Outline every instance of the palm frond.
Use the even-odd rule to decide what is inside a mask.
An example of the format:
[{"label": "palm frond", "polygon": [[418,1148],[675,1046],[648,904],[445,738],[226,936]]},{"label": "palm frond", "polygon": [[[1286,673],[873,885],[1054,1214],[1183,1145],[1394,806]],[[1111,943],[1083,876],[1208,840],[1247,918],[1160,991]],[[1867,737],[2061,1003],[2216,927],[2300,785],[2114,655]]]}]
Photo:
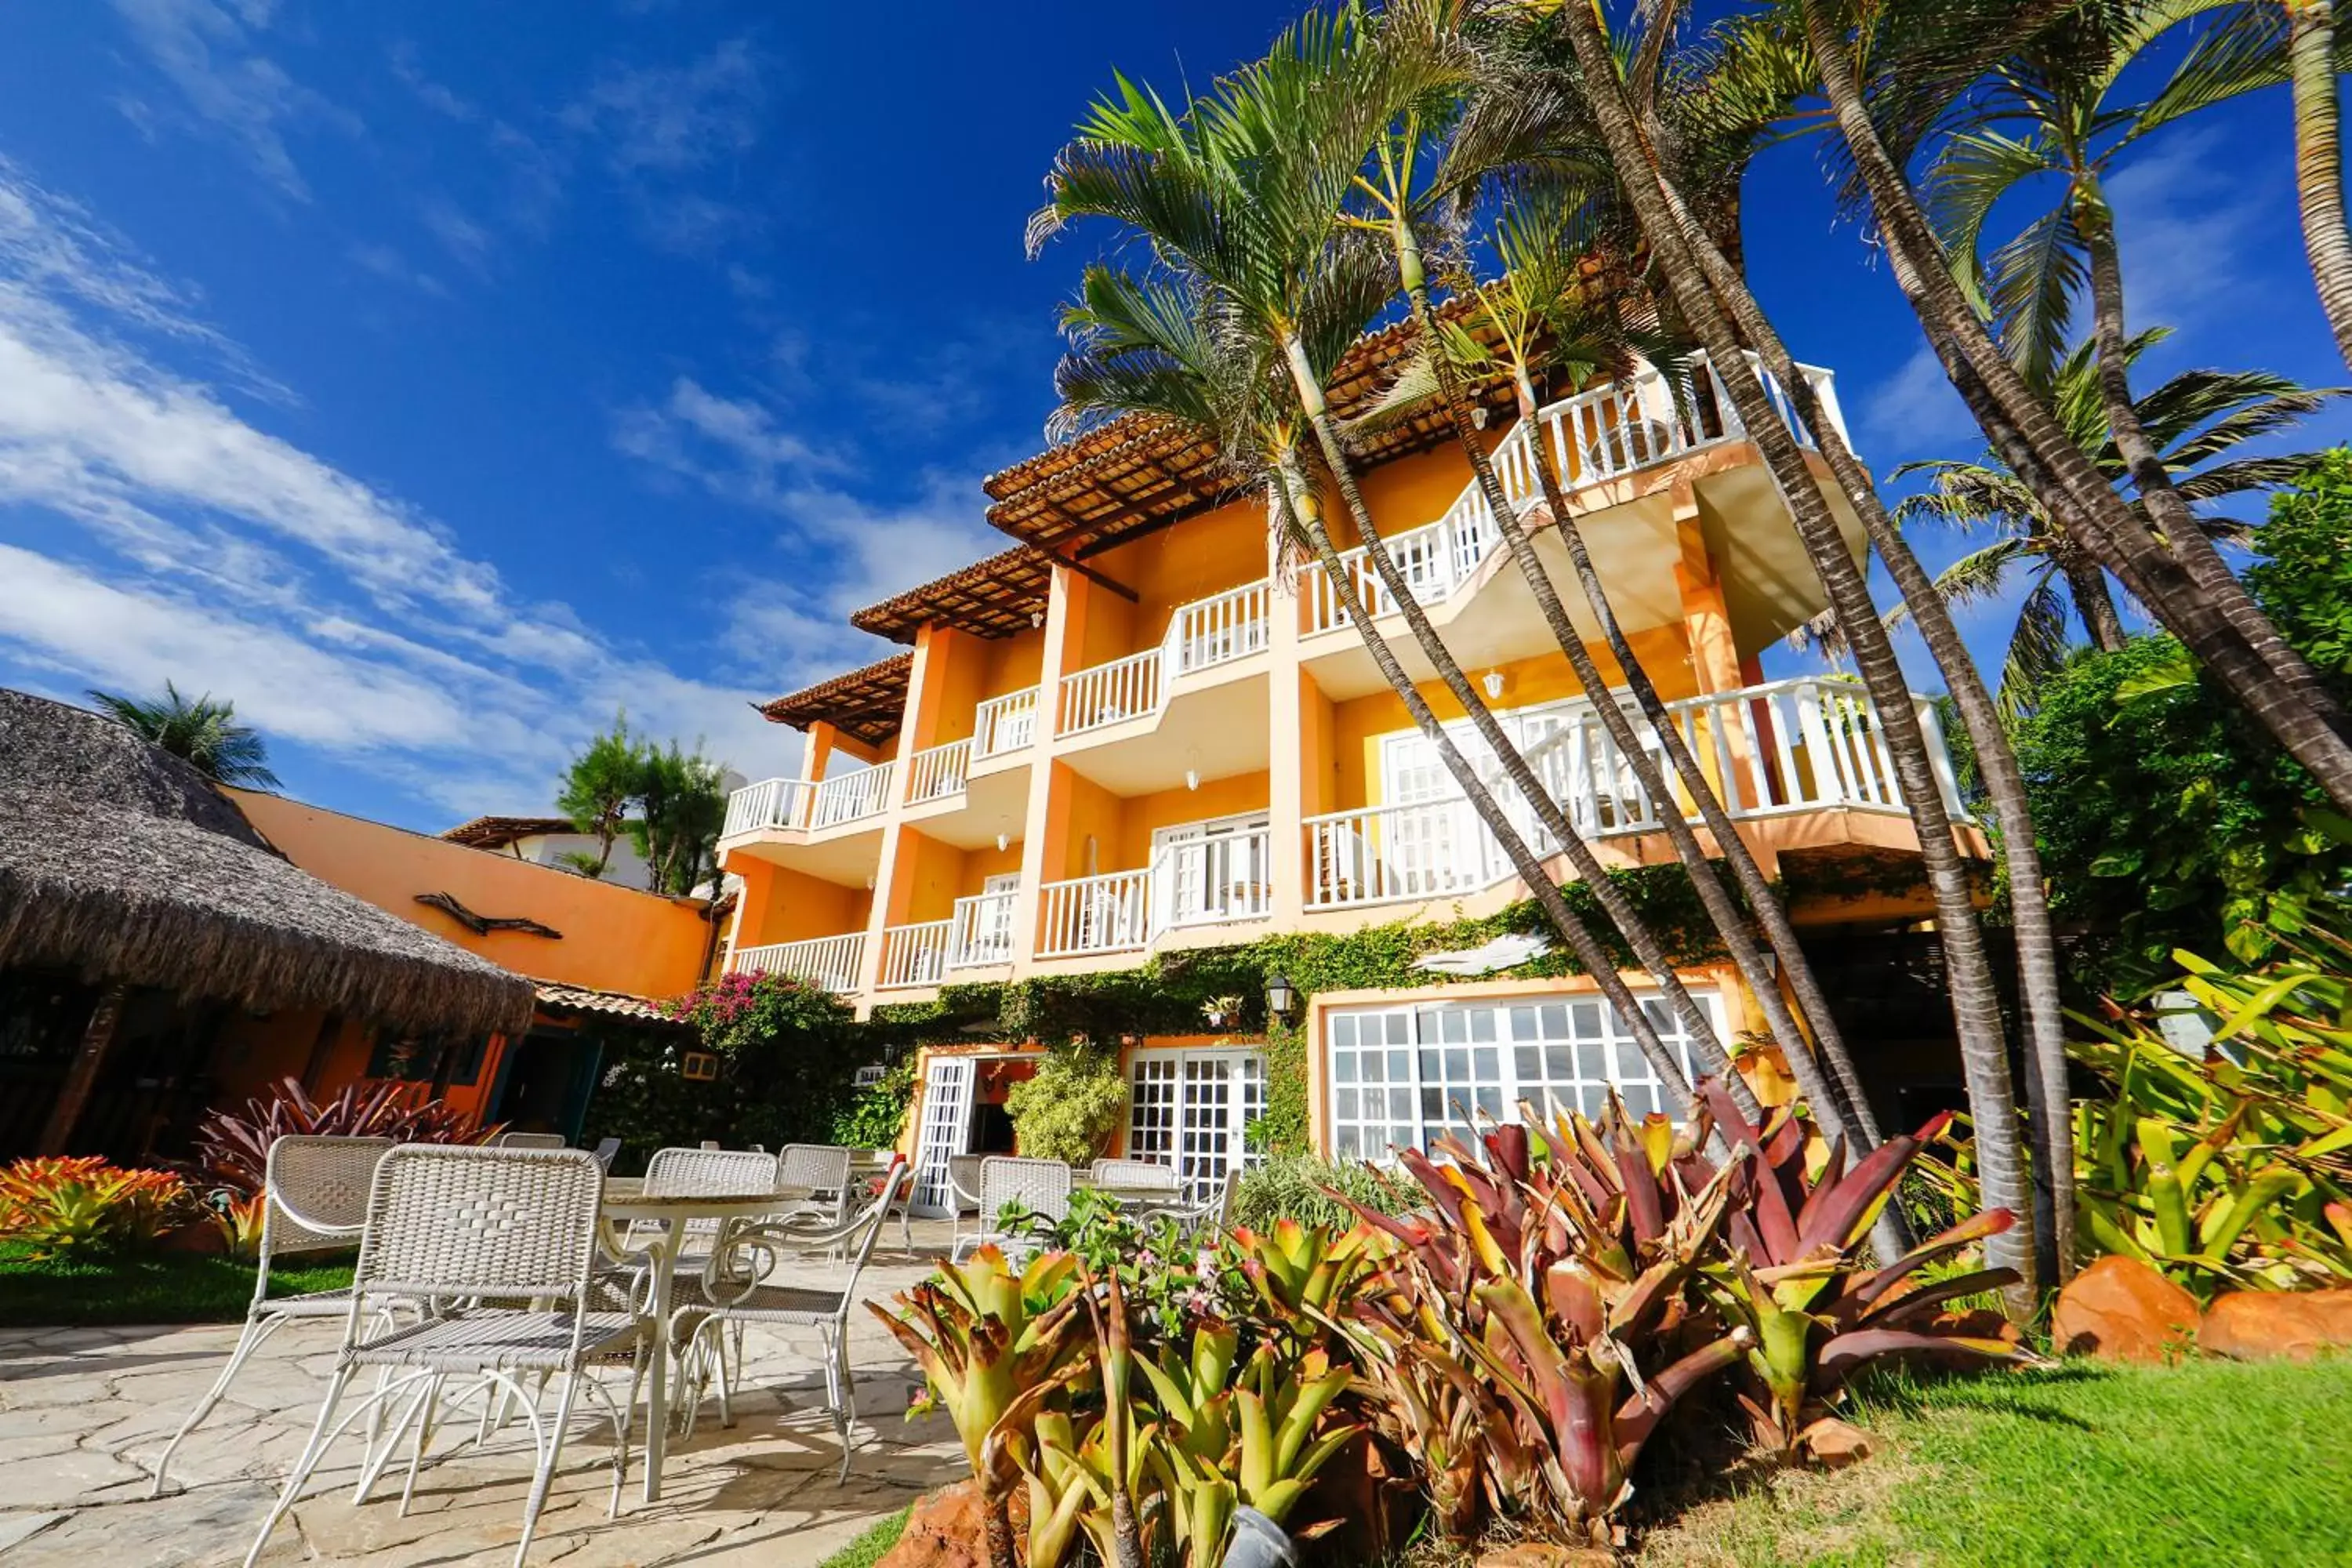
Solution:
[{"label": "palm frond", "polygon": [[2045,571],[2020,605],[2019,614],[2009,641],[1996,701],[2004,717],[2013,722],[2032,712],[2042,687],[2066,661],[2071,645],[2068,630],[2070,607],[2063,590],[2063,578],[2053,569]]}]

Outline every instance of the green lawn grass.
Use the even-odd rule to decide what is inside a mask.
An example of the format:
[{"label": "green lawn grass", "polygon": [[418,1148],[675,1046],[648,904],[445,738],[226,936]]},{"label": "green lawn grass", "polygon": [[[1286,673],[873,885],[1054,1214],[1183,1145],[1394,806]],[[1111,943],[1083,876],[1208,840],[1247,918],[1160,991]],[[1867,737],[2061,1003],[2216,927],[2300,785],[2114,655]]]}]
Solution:
[{"label": "green lawn grass", "polygon": [[2195,1361],[2179,1366],[2112,1368],[2077,1362],[2050,1371],[1878,1385],[1850,1415],[1881,1441],[1876,1457],[1836,1474],[1790,1473],[1754,1479],[1727,1499],[1696,1504],[1643,1541],[1642,1564],[1735,1564],[1741,1568],[1916,1563],[1971,1568],[2216,1568],[2220,1565],[2352,1563],[2352,1357],[2311,1363]]},{"label": "green lawn grass", "polygon": [[[253,1289],[255,1268],[217,1256],[185,1252],[162,1252],[144,1257],[75,1264],[33,1260],[24,1244],[0,1242],[0,1326],[14,1327],[237,1321],[244,1317]],[[352,1275],[350,1258],[329,1255],[300,1265],[272,1269],[272,1294],[290,1294],[347,1287]]]},{"label": "green lawn grass", "polygon": [[823,1563],[819,1568],[869,1568],[897,1543],[907,1524],[910,1510],[904,1509],[879,1521]]}]

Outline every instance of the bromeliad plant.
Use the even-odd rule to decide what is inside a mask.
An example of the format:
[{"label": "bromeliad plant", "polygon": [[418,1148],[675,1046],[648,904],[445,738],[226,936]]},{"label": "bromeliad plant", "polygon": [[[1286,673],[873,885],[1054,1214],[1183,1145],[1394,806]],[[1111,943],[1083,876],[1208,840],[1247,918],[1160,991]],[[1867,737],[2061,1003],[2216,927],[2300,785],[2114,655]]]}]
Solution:
[{"label": "bromeliad plant", "polygon": [[313,1100],[299,1080],[289,1077],[274,1087],[269,1096],[249,1099],[242,1110],[210,1110],[194,1133],[195,1179],[206,1188],[249,1197],[263,1191],[268,1147],[279,1137],[295,1134],[384,1137],[399,1142],[485,1143],[503,1130],[503,1123],[485,1127],[438,1100],[409,1103],[404,1084],[388,1081],[347,1084],[338,1094],[323,1101]]},{"label": "bromeliad plant", "polygon": [[191,1193],[181,1176],[160,1170],[116,1168],[101,1156],[27,1158],[0,1168],[0,1237],[26,1245],[35,1260],[84,1261],[147,1249],[167,1232],[194,1218],[196,1212]]},{"label": "bromeliad plant", "polygon": [[1878,1357],[1903,1352],[1960,1353],[2003,1361],[2020,1353],[2014,1341],[1996,1333],[1978,1333],[1948,1313],[1949,1303],[2014,1283],[2015,1272],[2005,1268],[1964,1269],[1928,1281],[1923,1275],[2015,1224],[2008,1210],[1987,1210],[1941,1232],[1885,1268],[1872,1267],[1863,1248],[1874,1221],[1922,1148],[1940,1138],[1951,1118],[1946,1112],[1912,1134],[1889,1139],[1849,1170],[1843,1143],[1832,1142],[1818,1172],[1808,1170],[1806,1128],[1792,1106],[1780,1110],[1759,1131],[1710,1082],[1701,1089],[1717,1131],[1745,1152],[1729,1231],[1733,1253],[1705,1269],[1706,1289],[1727,1319],[1750,1331],[1744,1358],[1750,1383],[1738,1395],[1760,1441],[1790,1457],[1821,1435],[1853,1370]]}]

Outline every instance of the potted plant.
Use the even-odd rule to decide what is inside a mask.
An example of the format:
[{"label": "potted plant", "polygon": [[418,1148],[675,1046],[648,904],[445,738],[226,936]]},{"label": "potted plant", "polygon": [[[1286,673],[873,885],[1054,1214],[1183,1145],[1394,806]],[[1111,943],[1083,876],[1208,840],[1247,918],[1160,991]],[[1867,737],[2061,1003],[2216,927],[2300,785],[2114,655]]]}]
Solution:
[{"label": "potted plant", "polygon": [[1226,1028],[1238,1024],[1241,1016],[1242,999],[1239,995],[1223,995],[1211,998],[1203,1004],[1202,1012],[1209,1027],[1213,1030]]}]

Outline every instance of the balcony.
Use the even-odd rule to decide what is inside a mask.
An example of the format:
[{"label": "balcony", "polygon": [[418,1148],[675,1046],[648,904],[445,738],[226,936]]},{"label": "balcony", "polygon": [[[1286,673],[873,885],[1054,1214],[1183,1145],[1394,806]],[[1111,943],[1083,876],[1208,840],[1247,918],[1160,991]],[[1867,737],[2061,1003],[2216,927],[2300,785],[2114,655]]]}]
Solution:
[{"label": "balcony", "polygon": [[1176,679],[1213,668],[1265,650],[1270,639],[1270,583],[1261,580],[1178,607],[1159,647],[1063,676],[1059,685],[1055,734],[1066,738],[1160,712],[1165,707]]},{"label": "balcony", "polygon": [[1049,959],[1145,951],[1176,930],[1265,918],[1271,913],[1272,837],[1267,828],[1163,845],[1150,867],[1046,884],[1042,889],[1037,958]]},{"label": "balcony", "polygon": [[950,919],[886,928],[878,990],[902,990],[935,986],[945,982],[950,972],[1010,963],[1014,956],[1013,926],[1015,894],[1003,892],[958,899]]},{"label": "balcony", "polygon": [[[1877,712],[1858,685],[1807,678],[1668,704],[1675,727],[1713,779],[1728,815],[1740,822],[1833,809],[1898,817],[1906,815]],[[1498,843],[1465,799],[1456,795],[1430,801],[1368,807],[1311,818],[1305,824],[1307,877],[1305,903],[1309,910],[1340,909],[1465,894],[1495,885],[1515,875]],[[1664,809],[1696,820],[1697,811],[1681,795],[1663,804],[1645,791],[1588,700],[1499,718],[1516,726],[1522,753],[1582,837],[1597,840],[1660,830]],[[1488,763],[1482,766],[1518,831],[1539,855],[1558,850],[1526,803]],[[1957,790],[1934,710],[1928,700],[1914,698],[1914,717],[1927,737],[1948,805],[1958,810]],[[1663,773],[1674,777],[1662,753],[1652,749]],[[1636,714],[1637,733],[1648,727]]]},{"label": "balcony", "polygon": [[736,950],[730,953],[727,965],[729,973],[757,972],[783,975],[838,994],[853,994],[859,987],[866,937],[860,932]]},{"label": "balcony", "polygon": [[1034,742],[1041,689],[1034,686],[981,702],[976,710],[971,758],[974,763],[984,763],[1030,747]]},{"label": "balcony", "polygon": [[764,829],[819,830],[878,816],[887,808],[895,763],[886,762],[819,782],[772,778],[730,794],[722,837],[729,837]]},{"label": "balcony", "polygon": [[907,805],[915,805],[962,795],[966,790],[972,748],[972,741],[966,739],[917,752],[908,760],[908,782]]},{"label": "balcony", "polygon": [[[1540,437],[1568,497],[1746,437],[1744,428],[1719,380],[1702,354],[1692,356],[1688,374],[1672,381],[1654,369],[1570,396],[1539,410],[1532,425],[1524,422],[1497,446],[1491,459],[1507,497],[1517,512],[1541,502],[1542,489],[1532,462],[1532,441]],[[1475,580],[1502,539],[1481,487],[1473,479],[1437,521],[1382,538],[1417,602],[1425,606],[1444,603]],[[1302,634],[1309,637],[1347,628],[1349,623],[1330,577],[1318,563],[1301,572]],[[1398,606],[1359,548],[1340,554],[1348,580],[1373,616],[1392,615]],[[1832,372],[1809,365],[1801,370],[1832,418],[1837,418]],[[1809,449],[1812,438],[1789,408],[1785,392],[1771,376],[1763,374],[1766,389]]]}]

